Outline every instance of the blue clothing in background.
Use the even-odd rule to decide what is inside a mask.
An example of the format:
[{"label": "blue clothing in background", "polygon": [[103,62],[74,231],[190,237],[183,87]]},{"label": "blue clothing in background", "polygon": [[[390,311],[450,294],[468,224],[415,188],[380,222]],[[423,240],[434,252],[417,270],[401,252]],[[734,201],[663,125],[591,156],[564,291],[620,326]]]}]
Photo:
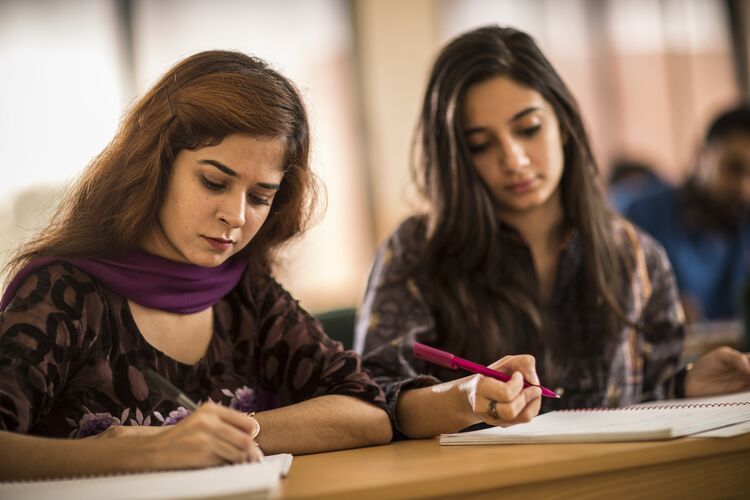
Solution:
[{"label": "blue clothing in background", "polygon": [[654,175],[649,176],[645,175],[623,179],[611,185],[608,190],[608,195],[611,206],[619,213],[623,214],[627,212],[633,202],[646,196],[660,192],[672,188],[669,184]]},{"label": "blue clothing in background", "polygon": [[739,303],[745,278],[750,268],[750,217],[746,216],[734,231],[729,231],[687,224],[681,206],[678,189],[672,188],[647,195],[631,203],[624,214],[629,219],[656,238],[664,247],[672,264],[680,291],[698,301],[707,320],[739,318]]}]

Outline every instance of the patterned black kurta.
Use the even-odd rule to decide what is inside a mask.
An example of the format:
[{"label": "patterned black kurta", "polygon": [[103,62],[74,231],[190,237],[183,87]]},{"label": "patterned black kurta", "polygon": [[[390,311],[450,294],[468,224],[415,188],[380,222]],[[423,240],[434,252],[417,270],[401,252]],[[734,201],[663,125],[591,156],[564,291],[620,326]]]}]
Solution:
[{"label": "patterned black kurta", "polygon": [[82,437],[97,434],[111,425],[159,425],[175,423],[188,414],[186,410],[147,386],[141,371],[150,367],[170,380],[196,402],[210,400],[244,411],[261,411],[328,394],[349,395],[386,409],[382,391],[361,368],[361,360],[353,351],[345,351],[323,333],[320,323],[306,313],[272,277],[245,274],[235,289],[214,306],[214,332],[205,356],[193,365],[181,364],[148,344],[137,328],[126,299],[107,289],[85,272],[69,264],[56,263],[40,269],[25,279],[6,311],[0,314],[0,429],[49,437]]},{"label": "patterned black kurta", "polygon": [[[682,310],[670,264],[661,246],[645,233],[639,232],[622,219],[614,219],[612,226],[622,259],[625,295],[622,306],[629,321],[643,328],[622,327],[608,353],[593,353],[586,359],[573,359],[565,377],[551,388],[564,393],[560,400],[544,399],[542,411],[564,408],[614,407],[673,396],[673,379],[681,359],[684,335]],[[424,218],[412,217],[401,224],[380,249],[371,273],[363,306],[357,323],[355,347],[363,356],[365,366],[382,386],[393,415],[400,392],[466,376],[466,372],[446,369],[415,358],[411,350],[415,341],[439,347],[435,316],[428,299],[431,290],[419,285],[420,280],[411,274],[425,239]],[[586,329],[598,328],[581,301],[583,255],[578,235],[573,232],[561,252],[552,297],[544,311],[557,327],[567,347],[574,345]],[[516,264],[520,272],[534,273],[532,254],[526,244],[519,238],[513,238],[522,257]],[[518,353],[497,352],[487,356],[491,360]],[[546,357],[543,351],[527,353],[534,355],[539,365]]]}]

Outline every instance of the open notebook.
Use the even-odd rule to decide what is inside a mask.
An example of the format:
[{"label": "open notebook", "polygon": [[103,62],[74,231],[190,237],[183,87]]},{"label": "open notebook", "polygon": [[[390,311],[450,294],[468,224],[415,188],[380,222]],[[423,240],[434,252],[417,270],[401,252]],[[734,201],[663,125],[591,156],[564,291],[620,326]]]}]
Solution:
[{"label": "open notebook", "polygon": [[197,470],[156,472],[27,482],[0,483],[0,499],[35,500],[52,497],[56,500],[86,500],[90,499],[123,500],[168,499],[222,499],[233,498],[252,499],[269,497],[278,485],[281,477],[287,475],[293,455],[285,454],[266,456],[262,463],[230,465]]},{"label": "open notebook", "polygon": [[440,444],[447,445],[554,443],[636,441],[670,439],[750,421],[750,391],[731,395],[704,398],[671,400],[634,405],[621,408],[570,410],[555,411],[537,416],[531,422],[504,428],[496,427],[470,432],[440,435]]}]

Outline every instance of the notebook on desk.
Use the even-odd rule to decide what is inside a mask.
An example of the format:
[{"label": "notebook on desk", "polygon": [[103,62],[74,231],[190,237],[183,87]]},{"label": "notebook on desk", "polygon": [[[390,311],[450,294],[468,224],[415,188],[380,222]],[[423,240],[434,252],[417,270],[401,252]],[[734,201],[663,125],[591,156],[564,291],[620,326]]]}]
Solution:
[{"label": "notebook on desk", "polygon": [[731,395],[703,398],[662,401],[629,406],[621,408],[568,410],[555,411],[537,416],[531,422],[503,428],[497,427],[470,432],[440,435],[440,443],[444,445],[559,443],[570,443],[636,441],[670,439],[750,421],[750,391]]},{"label": "notebook on desk", "polygon": [[250,499],[270,497],[278,485],[281,477],[287,475],[293,456],[286,453],[264,457],[264,462],[232,465],[193,470],[156,472],[25,482],[0,483],[0,499],[35,500],[52,497],[56,500],[85,500],[90,499],[127,500],[174,499],[224,499],[235,498]]}]

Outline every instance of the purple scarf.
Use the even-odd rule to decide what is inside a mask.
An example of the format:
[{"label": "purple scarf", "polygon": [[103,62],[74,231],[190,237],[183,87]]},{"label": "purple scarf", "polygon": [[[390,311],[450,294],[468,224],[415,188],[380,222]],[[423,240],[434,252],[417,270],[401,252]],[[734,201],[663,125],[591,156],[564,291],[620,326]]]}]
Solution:
[{"label": "purple scarf", "polygon": [[217,267],[210,268],[177,262],[143,252],[133,252],[114,259],[53,257],[45,257],[33,260],[12,279],[4,293],[0,302],[0,312],[5,310],[23,280],[37,270],[53,262],[61,261],[69,263],[85,271],[102,283],[105,287],[124,297],[145,307],[178,313],[186,314],[198,312],[214,305],[237,285],[248,264],[240,260],[230,260]]}]

